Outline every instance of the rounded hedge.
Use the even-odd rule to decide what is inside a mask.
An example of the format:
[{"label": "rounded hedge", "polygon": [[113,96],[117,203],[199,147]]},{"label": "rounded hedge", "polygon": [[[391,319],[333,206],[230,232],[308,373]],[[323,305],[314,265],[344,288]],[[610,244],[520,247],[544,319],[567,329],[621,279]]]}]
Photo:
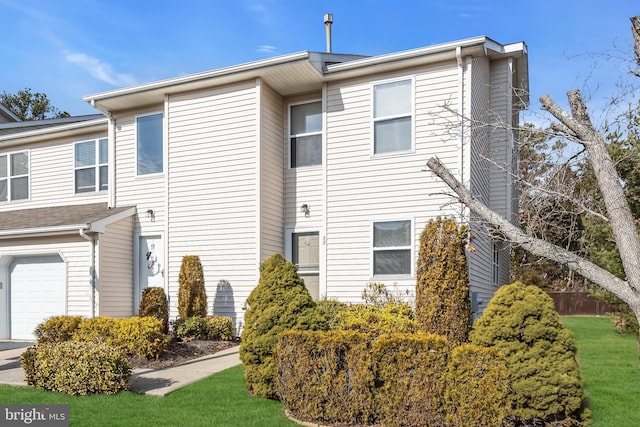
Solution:
[{"label": "rounded hedge", "polygon": [[163,333],[168,334],[169,318],[169,314],[168,301],[164,289],[159,287],[149,287],[144,289],[143,288],[138,315],[140,317],[147,317],[149,316],[157,318],[162,321],[163,329]]},{"label": "rounded hedge", "polygon": [[551,298],[537,287],[517,282],[498,289],[482,315],[476,322],[470,336],[473,344],[494,349],[505,356],[510,373],[510,381],[512,392],[509,396],[509,421],[519,425],[535,425],[547,423],[556,423],[563,425],[582,425],[589,420],[589,411],[584,408],[585,395],[576,358],[576,348],[570,332],[562,325]]}]

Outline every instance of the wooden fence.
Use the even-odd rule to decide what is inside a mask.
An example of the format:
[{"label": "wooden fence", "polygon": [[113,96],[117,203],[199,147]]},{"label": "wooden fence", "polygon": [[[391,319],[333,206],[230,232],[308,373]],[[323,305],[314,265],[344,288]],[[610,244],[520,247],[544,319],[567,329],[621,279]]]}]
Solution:
[{"label": "wooden fence", "polygon": [[608,315],[610,311],[608,304],[598,300],[589,294],[584,292],[549,292],[549,294],[554,301],[555,307],[560,315]]}]

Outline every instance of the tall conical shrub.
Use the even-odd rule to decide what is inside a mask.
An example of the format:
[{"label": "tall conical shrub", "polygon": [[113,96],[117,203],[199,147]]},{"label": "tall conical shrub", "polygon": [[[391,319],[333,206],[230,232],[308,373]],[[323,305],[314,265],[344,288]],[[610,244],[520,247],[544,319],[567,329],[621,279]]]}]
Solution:
[{"label": "tall conical shrub", "polygon": [[169,315],[167,298],[163,288],[157,287],[149,287],[144,289],[143,290],[141,300],[139,306],[138,316],[143,317],[150,316],[155,317],[162,321],[164,335],[168,333],[168,325]]},{"label": "tall conical shrub", "polygon": [[421,234],[419,256],[417,266],[416,305],[416,322],[419,330],[444,336],[453,347],[468,340],[468,334],[471,328],[471,310],[469,298],[469,289],[468,270],[465,251],[468,232],[468,226],[458,226],[454,218],[438,218],[434,220],[430,220]]},{"label": "tall conical shrub", "polygon": [[178,307],[179,317],[184,318],[197,316],[206,317],[207,313],[207,300],[202,265],[198,256],[183,256],[179,277]]},{"label": "tall conical shrub", "polygon": [[295,266],[276,253],[260,265],[260,277],[259,282],[247,299],[248,308],[244,317],[245,325],[241,336],[240,357],[244,366],[244,376],[248,391],[258,396],[270,398],[275,398],[275,387],[274,383],[275,365],[273,354],[277,343],[277,335],[286,330],[302,330],[315,329],[315,304],[302,279],[297,275]]},{"label": "tall conical shrub", "polygon": [[562,325],[552,299],[538,287],[517,282],[499,288],[476,323],[470,336],[473,344],[495,349],[505,357],[510,373],[511,392],[508,399],[509,409],[508,421],[514,425],[549,425],[576,426],[589,424],[589,411],[584,409],[585,395],[576,358],[576,347],[570,332]]}]

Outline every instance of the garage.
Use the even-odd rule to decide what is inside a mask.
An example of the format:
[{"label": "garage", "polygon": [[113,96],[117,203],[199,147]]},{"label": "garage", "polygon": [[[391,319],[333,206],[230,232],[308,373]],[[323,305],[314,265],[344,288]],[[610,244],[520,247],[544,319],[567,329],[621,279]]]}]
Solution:
[{"label": "garage", "polygon": [[22,257],[14,259],[9,266],[10,312],[10,329],[11,339],[19,339],[34,340],[33,329],[46,318],[55,315],[66,314],[65,294],[66,284],[65,262],[57,255],[52,256]]}]

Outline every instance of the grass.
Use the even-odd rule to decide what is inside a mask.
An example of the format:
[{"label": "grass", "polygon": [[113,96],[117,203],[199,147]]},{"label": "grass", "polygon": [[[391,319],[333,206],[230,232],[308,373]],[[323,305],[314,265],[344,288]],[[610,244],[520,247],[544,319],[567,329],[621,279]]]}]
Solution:
[{"label": "grass", "polygon": [[246,391],[241,366],[236,366],[177,390],[165,397],[146,396],[130,392],[121,392],[116,395],[71,396],[25,387],[0,386],[0,403],[5,404],[69,404],[71,426],[134,426],[138,427],[151,426],[215,426],[219,427],[252,426],[298,426],[284,416],[283,407],[280,402],[249,396]]},{"label": "grass", "polygon": [[635,427],[640,425],[640,406],[638,402],[640,395],[640,374],[637,337],[633,335],[620,335],[616,333],[611,319],[607,317],[563,317],[563,322],[572,332],[578,348],[578,358],[593,419],[592,427]]}]

